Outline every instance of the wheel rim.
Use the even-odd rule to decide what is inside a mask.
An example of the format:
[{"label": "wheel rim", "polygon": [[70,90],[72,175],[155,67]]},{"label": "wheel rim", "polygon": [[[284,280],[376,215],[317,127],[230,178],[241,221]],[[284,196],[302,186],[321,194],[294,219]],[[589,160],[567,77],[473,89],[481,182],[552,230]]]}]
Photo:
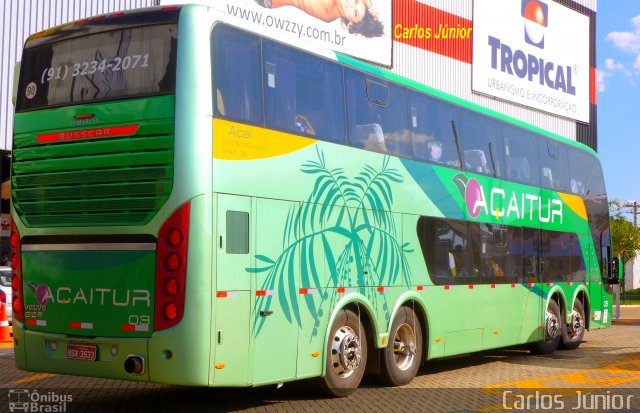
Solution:
[{"label": "wheel rim", "polygon": [[547,308],[546,321],[546,328],[545,332],[547,341],[551,341],[558,337],[560,333],[560,323],[558,318],[554,312]]},{"label": "wheel rim", "polygon": [[399,370],[408,370],[412,365],[416,356],[416,335],[414,329],[409,324],[405,323],[398,327],[395,333],[393,347],[393,351],[396,365]]},{"label": "wheel rim", "polygon": [[346,378],[352,375],[357,368],[362,364],[362,349],[360,339],[353,329],[347,326],[344,326],[337,330],[332,340],[331,353],[332,364],[335,372],[342,378]]},{"label": "wheel rim", "polygon": [[581,313],[575,308],[573,308],[572,313],[572,319],[570,325],[570,329],[569,333],[570,337],[574,338],[579,336],[583,333],[584,329],[584,319]]}]

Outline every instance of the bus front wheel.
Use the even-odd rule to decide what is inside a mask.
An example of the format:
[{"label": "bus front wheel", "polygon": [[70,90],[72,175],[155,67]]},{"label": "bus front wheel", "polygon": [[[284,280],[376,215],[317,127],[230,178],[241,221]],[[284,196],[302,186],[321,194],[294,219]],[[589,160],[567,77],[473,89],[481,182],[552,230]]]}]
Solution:
[{"label": "bus front wheel", "polygon": [[544,339],[534,343],[531,347],[531,351],[536,354],[551,354],[558,348],[561,338],[564,323],[559,306],[554,300],[550,300],[546,312],[544,328]]},{"label": "bus front wheel", "polygon": [[332,325],[328,339],[325,361],[325,374],[320,384],[327,394],[338,397],[343,397],[353,393],[360,383],[364,375],[367,359],[367,344],[365,330],[357,314],[348,309],[343,309],[336,317]]},{"label": "bus front wheel", "polygon": [[393,322],[390,332],[388,345],[383,351],[383,358],[381,376],[382,381],[386,384],[393,386],[399,386],[409,383],[416,375],[421,362],[423,349],[423,343],[422,328],[420,322],[415,313],[411,308],[405,306],[400,308]]},{"label": "bus front wheel", "polygon": [[571,316],[571,320],[569,324],[563,324],[562,335],[562,340],[559,347],[566,349],[571,350],[578,348],[581,343],[585,333],[585,317],[584,306],[580,300],[576,299],[574,303]]}]

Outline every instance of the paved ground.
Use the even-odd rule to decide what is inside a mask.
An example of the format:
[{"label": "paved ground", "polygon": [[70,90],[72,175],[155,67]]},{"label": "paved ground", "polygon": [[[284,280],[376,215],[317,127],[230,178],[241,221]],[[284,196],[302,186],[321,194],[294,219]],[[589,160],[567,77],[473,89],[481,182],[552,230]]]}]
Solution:
[{"label": "paved ground", "polygon": [[16,370],[13,363],[13,348],[0,344],[0,411],[9,411],[9,395],[15,400],[21,388],[49,399],[39,403],[39,411],[51,411],[84,412],[135,412],[232,411],[255,412],[323,412],[327,411],[412,412],[562,411],[591,412],[614,411],[640,411],[640,308],[624,308],[621,319],[609,329],[588,332],[584,343],[576,351],[559,351],[550,356],[532,356],[527,350],[517,349],[494,351],[463,357],[429,362],[410,385],[400,388],[385,388],[368,381],[351,397],[340,399],[321,398],[313,391],[298,385],[287,384],[283,388],[239,389],[207,389],[138,384],[111,380],[29,373]]}]

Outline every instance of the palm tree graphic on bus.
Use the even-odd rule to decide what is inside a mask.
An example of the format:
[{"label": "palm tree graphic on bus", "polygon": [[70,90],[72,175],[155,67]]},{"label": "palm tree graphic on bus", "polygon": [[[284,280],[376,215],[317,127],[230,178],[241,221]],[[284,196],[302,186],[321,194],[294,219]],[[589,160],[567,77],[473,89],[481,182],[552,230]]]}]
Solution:
[{"label": "palm tree graphic on bus", "polygon": [[[296,280],[299,268],[302,285],[308,285],[318,293],[304,295],[304,301],[315,322],[311,337],[318,333],[318,327],[327,303],[331,303],[338,292],[336,287],[351,288],[366,296],[375,307],[382,310],[388,321],[390,314],[384,294],[376,294],[375,289],[370,287],[393,285],[401,273],[407,286],[411,272],[405,255],[414,251],[408,243],[400,244],[394,215],[390,212],[394,201],[392,185],[402,183],[403,179],[399,171],[389,166],[390,158],[385,155],[380,169],[366,164],[353,179],[349,179],[342,168],[330,168],[322,151],[317,147],[317,160],[308,161],[301,166],[302,173],[316,176],[313,189],[306,202],[300,207],[291,208],[287,216],[282,242],[283,252],[275,259],[259,254],[255,255],[261,266],[245,269],[252,273],[267,273],[260,288],[274,290],[278,296],[281,309],[289,322],[295,322],[302,328]],[[268,310],[273,300],[273,296],[258,297],[256,313]],[[255,317],[254,322],[255,335],[259,333],[265,321],[265,317]],[[325,267],[328,273],[323,284],[321,272]]]}]

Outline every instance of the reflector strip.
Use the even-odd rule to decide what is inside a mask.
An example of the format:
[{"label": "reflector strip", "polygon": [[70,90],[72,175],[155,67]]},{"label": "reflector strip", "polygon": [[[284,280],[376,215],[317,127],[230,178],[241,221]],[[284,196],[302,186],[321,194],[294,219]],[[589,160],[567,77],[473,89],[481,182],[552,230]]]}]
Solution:
[{"label": "reflector strip", "polygon": [[127,125],[123,126],[99,128],[57,132],[45,134],[40,134],[36,135],[37,141],[41,143],[71,140],[85,139],[131,135],[137,131],[139,125]]},{"label": "reflector strip", "polygon": [[219,291],[216,293],[216,297],[219,298],[232,298],[237,297],[238,294],[237,291]]},{"label": "reflector strip", "polygon": [[149,331],[149,325],[139,325],[127,324],[123,324],[122,326],[122,330],[125,331]]},{"label": "reflector strip", "polygon": [[90,330],[93,329],[93,323],[74,322],[70,322],[69,327],[75,329],[86,329]]},{"label": "reflector strip", "polygon": [[314,294],[317,292],[317,289],[304,288],[300,288],[299,290],[299,294],[303,295]]},{"label": "reflector strip", "polygon": [[348,293],[352,291],[351,288],[339,287],[337,289],[338,294],[339,293]]},{"label": "reflector strip", "polygon": [[[47,321],[45,320],[27,319],[27,325],[34,326],[45,326],[47,325]],[[2,325],[0,322],[0,326]]]},{"label": "reflector strip", "polygon": [[256,296],[270,296],[274,295],[274,290],[257,290],[256,292]]}]

